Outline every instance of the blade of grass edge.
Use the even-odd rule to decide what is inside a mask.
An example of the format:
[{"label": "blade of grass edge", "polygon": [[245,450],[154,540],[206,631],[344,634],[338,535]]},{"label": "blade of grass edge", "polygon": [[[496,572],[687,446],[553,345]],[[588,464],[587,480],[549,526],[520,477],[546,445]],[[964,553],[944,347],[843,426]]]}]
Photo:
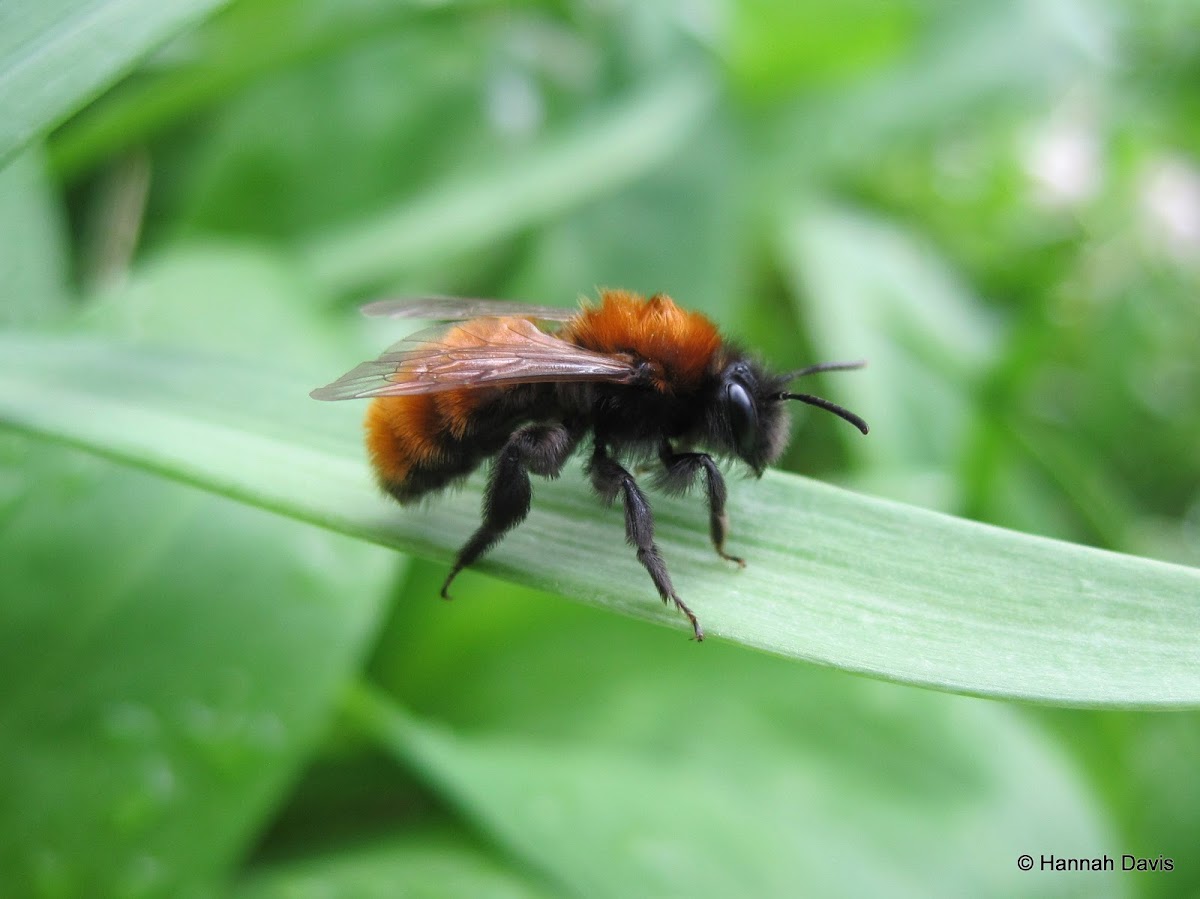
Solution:
[{"label": "blade of grass edge", "polygon": [[126,72],[139,59],[175,33],[206,16],[228,0],[187,0],[167,4],[154,0],[102,0],[98,3],[69,0],[15,0],[3,19],[8,32],[0,43],[0,167],[8,163],[25,144],[55,125]]},{"label": "blade of grass edge", "polygon": [[[656,497],[657,537],[681,593],[697,611],[709,634],[770,652],[877,677],[950,691],[1070,706],[1118,708],[1200,707],[1200,571],[1025,535],[855,494],[807,479],[773,472],[760,483],[731,482],[732,548],[751,562],[742,572],[716,558],[708,545],[700,500]],[[448,559],[478,523],[479,477],[461,492],[420,510],[399,510],[384,501],[373,486],[358,441],[359,405],[320,406],[306,397],[307,385],[225,359],[130,347],[97,340],[12,334],[0,336],[0,424],[91,450],[259,506],[419,555]],[[598,508],[583,478],[573,473],[553,484],[539,483],[530,519],[479,567],[497,575],[627,614],[684,627],[679,617],[655,602],[649,581],[621,540],[621,510]]]}]

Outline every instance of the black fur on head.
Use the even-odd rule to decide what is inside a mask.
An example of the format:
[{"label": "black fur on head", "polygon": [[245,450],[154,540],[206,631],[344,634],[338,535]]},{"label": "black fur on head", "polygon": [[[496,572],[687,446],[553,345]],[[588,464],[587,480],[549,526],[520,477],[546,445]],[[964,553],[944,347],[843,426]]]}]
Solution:
[{"label": "black fur on head", "polygon": [[714,449],[742,460],[759,476],[782,453],[787,440],[790,418],[780,398],[787,384],[787,378],[769,374],[754,362],[744,358],[734,357],[718,374],[713,398],[709,404],[705,426],[707,441]]},{"label": "black fur on head", "polygon": [[718,374],[713,400],[709,403],[705,427],[707,441],[714,449],[742,459],[760,478],[767,466],[780,456],[786,444],[790,420],[784,401],[795,399],[830,411],[857,427],[864,435],[869,431],[866,423],[855,414],[834,403],[812,395],[788,393],[785,388],[795,378],[822,371],[841,370],[861,367],[863,363],[828,363],[815,365],[782,375],[770,374],[757,364],[743,356],[734,356]]}]

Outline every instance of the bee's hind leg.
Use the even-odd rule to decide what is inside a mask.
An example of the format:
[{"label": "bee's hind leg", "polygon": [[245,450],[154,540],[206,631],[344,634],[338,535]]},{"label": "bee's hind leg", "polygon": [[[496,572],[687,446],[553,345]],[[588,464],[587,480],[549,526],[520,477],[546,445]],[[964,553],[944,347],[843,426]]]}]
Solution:
[{"label": "bee's hind leg", "polygon": [[499,542],[507,532],[522,522],[529,513],[532,495],[529,472],[548,477],[557,477],[579,438],[563,425],[528,425],[515,431],[493,461],[482,503],[483,522],[459,552],[441,590],[441,597],[449,600],[448,589],[458,573],[476,561]]}]

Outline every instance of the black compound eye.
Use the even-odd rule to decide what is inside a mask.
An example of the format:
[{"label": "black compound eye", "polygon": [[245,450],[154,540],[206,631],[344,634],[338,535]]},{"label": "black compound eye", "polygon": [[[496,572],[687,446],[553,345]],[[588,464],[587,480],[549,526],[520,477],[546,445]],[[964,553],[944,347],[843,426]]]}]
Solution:
[{"label": "black compound eye", "polygon": [[754,404],[746,388],[736,381],[732,381],[725,386],[725,398],[732,432],[739,454],[746,455],[753,451],[757,438],[757,416]]}]

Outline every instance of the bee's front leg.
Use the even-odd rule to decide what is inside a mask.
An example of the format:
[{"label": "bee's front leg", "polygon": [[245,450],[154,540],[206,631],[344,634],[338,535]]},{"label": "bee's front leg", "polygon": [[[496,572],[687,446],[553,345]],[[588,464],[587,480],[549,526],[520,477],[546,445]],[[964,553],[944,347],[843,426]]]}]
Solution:
[{"label": "bee's front leg", "polygon": [[724,479],[712,457],[705,453],[691,452],[676,452],[665,439],[659,452],[663,468],[656,480],[657,486],[669,493],[684,493],[693,485],[701,470],[705,472],[707,495],[710,511],[710,536],[716,552],[724,559],[737,563],[739,567],[745,567],[745,562],[742,558],[728,554],[723,550],[728,528],[728,520],[725,510],[727,491]]}]

